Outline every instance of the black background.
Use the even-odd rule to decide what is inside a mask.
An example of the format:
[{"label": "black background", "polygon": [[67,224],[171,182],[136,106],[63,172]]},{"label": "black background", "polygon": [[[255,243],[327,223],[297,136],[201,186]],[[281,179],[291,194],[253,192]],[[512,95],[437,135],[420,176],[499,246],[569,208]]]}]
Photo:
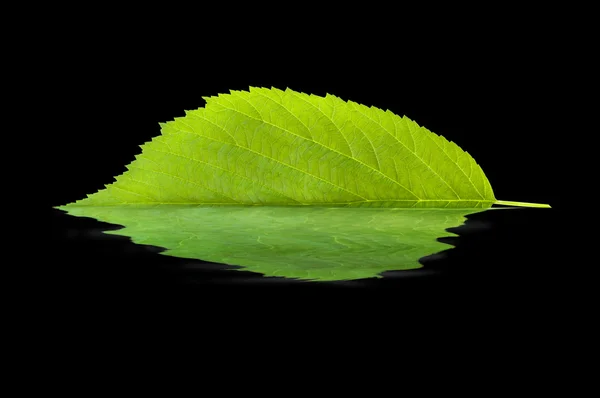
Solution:
[{"label": "black background", "polygon": [[[586,24],[576,25],[572,15],[560,15],[572,24],[555,24],[560,13],[555,9],[529,15],[509,10],[480,14],[445,17],[444,10],[432,10],[408,16],[388,13],[374,6],[345,15],[326,16],[316,9],[290,10],[276,14],[222,10],[189,15],[182,10],[166,15],[109,13],[104,17],[89,13],[67,24],[55,26],[37,57],[44,63],[38,70],[37,103],[47,105],[45,144],[51,154],[43,169],[48,187],[43,204],[51,221],[47,239],[52,243],[45,257],[49,297],[58,297],[62,305],[85,312],[91,308],[169,308],[238,309],[275,316],[298,309],[320,308],[330,312],[387,309],[396,314],[422,304],[446,310],[469,308],[481,315],[493,309],[519,314],[521,318],[558,311],[577,294],[585,293],[585,264],[570,262],[566,255],[570,247],[562,229],[564,205],[557,186],[563,178],[565,158],[557,153],[566,146],[557,139],[572,134],[589,107],[576,99],[578,91],[585,90],[589,53],[584,40]],[[425,265],[436,273],[407,277],[394,272],[381,279],[335,284],[267,280],[247,272],[224,272],[219,265],[160,256],[157,248],[135,245],[124,238],[102,236],[101,230],[112,227],[94,220],[69,217],[50,207],[72,202],[109,184],[141,150],[138,146],[159,134],[159,124],[204,105],[203,97],[252,86],[275,87],[322,95],[327,93],[405,115],[459,145],[477,160],[490,180],[497,199],[551,204],[553,209],[524,209],[473,216],[451,241],[458,247]]]}]

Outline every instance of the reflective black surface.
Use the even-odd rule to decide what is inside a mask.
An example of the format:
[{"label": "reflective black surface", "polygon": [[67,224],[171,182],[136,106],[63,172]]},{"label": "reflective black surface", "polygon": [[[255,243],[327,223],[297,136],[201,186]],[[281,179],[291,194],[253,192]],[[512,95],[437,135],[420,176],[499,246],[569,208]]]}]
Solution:
[{"label": "reflective black surface", "polygon": [[52,229],[47,237],[51,242],[51,250],[48,254],[48,288],[65,298],[78,303],[91,302],[117,303],[124,300],[137,300],[206,299],[216,305],[238,302],[243,303],[256,298],[289,299],[300,303],[330,296],[364,298],[368,301],[376,296],[385,300],[381,305],[390,305],[391,301],[401,307],[410,303],[436,303],[443,304],[455,299],[475,303],[482,299],[497,303],[536,300],[558,300],[557,293],[579,278],[576,264],[565,267],[567,248],[556,226],[560,220],[559,213],[553,209],[514,209],[489,211],[468,216],[465,225],[450,230],[460,236],[440,239],[456,247],[422,259],[423,268],[418,270],[385,272],[381,278],[333,282],[311,282],[269,277],[243,270],[232,271],[233,267],[225,265],[159,255],[161,248],[135,244],[125,237],[103,234],[102,231],[120,228],[88,218],[68,216],[60,210],[50,209]]}]

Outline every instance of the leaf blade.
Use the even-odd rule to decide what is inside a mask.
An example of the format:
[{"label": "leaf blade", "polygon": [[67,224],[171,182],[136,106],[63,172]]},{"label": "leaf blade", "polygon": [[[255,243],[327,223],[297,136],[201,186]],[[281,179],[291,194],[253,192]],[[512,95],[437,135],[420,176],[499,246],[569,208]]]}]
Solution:
[{"label": "leaf blade", "polygon": [[142,153],[128,166],[128,170],[105,189],[74,203],[87,205],[154,204],[169,203],[259,205],[329,205],[411,207],[488,207],[496,202],[491,186],[481,168],[467,152],[409,119],[377,108],[365,106],[330,95],[323,97],[292,91],[251,87],[249,91],[237,91],[206,98],[206,107],[186,112],[186,116],[161,124],[161,135],[142,145]]}]

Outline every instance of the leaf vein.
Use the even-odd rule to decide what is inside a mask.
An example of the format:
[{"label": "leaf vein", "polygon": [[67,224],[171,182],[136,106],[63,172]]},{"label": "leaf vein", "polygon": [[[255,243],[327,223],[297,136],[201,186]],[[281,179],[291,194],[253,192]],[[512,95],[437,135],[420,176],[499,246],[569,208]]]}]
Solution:
[{"label": "leaf vein", "polygon": [[[273,99],[259,92],[258,93],[254,93],[268,99],[269,100],[280,107],[280,108],[284,110],[290,115],[294,117],[306,130],[311,138],[312,139],[314,140],[311,131],[299,118],[283,105],[277,102]],[[250,102],[245,98],[241,98],[244,100],[250,104]]]},{"label": "leaf vein", "polygon": [[[214,190],[210,188],[203,184],[198,183],[194,181],[190,180],[168,173],[162,171],[146,169],[138,166],[129,165],[128,167],[136,168],[140,170],[162,174],[174,178],[182,180],[182,181],[196,185],[219,195],[232,200],[237,203],[243,203],[223,193]],[[165,152],[152,148],[148,148],[148,149],[159,152]]]},{"label": "leaf vein", "polygon": [[[404,186],[398,182],[392,179],[380,171],[368,165],[357,159],[344,154],[319,142],[301,136],[290,131],[285,128],[266,121],[252,116],[233,108],[228,108],[235,112],[237,112],[248,117],[277,128],[290,134],[312,142],[325,148],[329,150],[354,161],[364,166],[369,169],[374,171],[378,173],[395,184],[401,187],[414,196],[418,198],[414,193],[410,191]],[[337,185],[330,182],[319,177],[315,176],[315,177],[327,182],[338,187]],[[306,174],[313,175],[308,173]]]},{"label": "leaf vein", "polygon": [[[439,175],[436,171],[432,169],[430,165],[426,162],[419,156],[417,155],[416,151],[411,151],[410,148],[396,137],[386,128],[382,124],[375,120],[370,116],[360,110],[360,106],[356,106],[357,111],[378,125],[399,143],[403,146],[434,173],[437,177],[449,187],[458,199],[460,196],[444,178]],[[425,131],[425,136],[427,133]],[[410,132],[410,125],[409,130]]]},{"label": "leaf vein", "polygon": [[318,107],[312,103],[296,93],[292,91],[290,91],[293,96],[303,101],[307,104],[311,106],[315,109],[316,109],[329,120],[330,120],[333,125],[337,130],[346,143],[350,152],[352,155],[352,157],[354,157],[352,149],[347,139],[340,128],[335,122],[333,119],[333,115],[335,112],[336,105],[331,106],[333,107],[333,113],[331,117],[324,113],[320,107]]},{"label": "leaf vein", "polygon": [[[367,199],[356,193],[354,193],[334,183],[327,180],[321,178],[306,171],[297,168],[289,164],[285,163],[261,153],[255,151],[251,149],[237,144],[232,144],[235,146],[256,154],[265,158],[269,159],[285,166],[293,169],[312,177],[320,180],[337,188],[347,192],[353,195],[362,199],[367,200]],[[231,143],[227,143],[195,132],[189,132],[191,133],[210,140],[224,144],[232,145]],[[262,120],[253,118],[267,124],[270,124]],[[224,128],[213,123],[216,126],[222,129]],[[271,124],[274,127],[281,129],[280,127]],[[245,115],[244,113],[240,112],[240,113]]]},{"label": "leaf vein", "polygon": [[[449,153],[446,150],[446,149],[438,144],[436,139],[435,139],[428,133],[424,134],[439,148],[442,150],[442,151],[451,162],[454,163],[463,174],[468,180],[475,189],[478,194],[479,194],[481,198],[485,198],[484,197],[471,179],[461,167],[458,161],[460,159],[461,153],[456,150],[456,147],[455,150],[457,153],[457,161],[455,161],[451,158]],[[469,164],[471,168],[471,162],[469,159]]]},{"label": "leaf vein", "polygon": [[253,183],[261,186],[281,196],[299,203],[301,202],[279,191],[269,187],[263,184],[258,181],[254,180],[230,170],[220,167],[211,163],[196,159],[188,157],[184,155],[175,153],[176,152],[163,151],[156,149],[151,149],[151,150],[164,153],[171,154],[171,155],[187,159],[196,162],[208,165],[209,166],[229,173],[234,175],[245,179]]}]

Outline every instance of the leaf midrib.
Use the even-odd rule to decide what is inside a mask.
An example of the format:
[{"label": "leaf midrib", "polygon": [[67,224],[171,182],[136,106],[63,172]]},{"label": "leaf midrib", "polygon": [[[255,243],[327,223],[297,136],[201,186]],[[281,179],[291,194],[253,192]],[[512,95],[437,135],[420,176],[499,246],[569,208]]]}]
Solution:
[{"label": "leaf midrib", "polygon": [[[411,199],[406,199],[404,200],[369,200],[342,202],[320,202],[310,203],[286,204],[284,206],[308,206],[306,207],[322,205],[345,205],[361,203],[395,202],[415,202],[415,204],[421,202],[477,202],[477,204],[482,203],[496,203],[496,200],[485,200],[463,199],[450,200],[434,199],[430,200],[426,199],[417,200]],[[118,204],[108,204],[102,205],[98,204],[92,205],[100,207],[104,206],[108,207],[113,206],[119,206],[124,204],[137,206],[152,205],[192,205],[196,206],[213,205],[249,206],[259,206],[266,207],[279,205],[246,204],[239,202],[164,202],[155,202],[140,203],[136,202],[135,203],[121,202]],[[435,207],[429,207],[425,208],[417,208],[421,210],[431,210],[442,209]],[[411,209],[415,206],[411,207],[407,207],[393,208],[405,210]],[[132,193],[138,193],[117,187],[122,190]],[[76,204],[68,205],[69,206],[77,206]]]}]

